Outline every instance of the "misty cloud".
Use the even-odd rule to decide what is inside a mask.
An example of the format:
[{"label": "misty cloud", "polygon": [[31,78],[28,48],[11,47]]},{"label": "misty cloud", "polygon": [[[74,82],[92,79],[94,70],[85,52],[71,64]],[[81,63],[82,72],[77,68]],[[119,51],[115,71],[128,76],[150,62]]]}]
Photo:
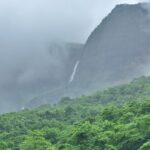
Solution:
[{"label": "misty cloud", "polygon": [[[132,0],[118,0],[114,1],[106,0],[97,0],[93,1],[89,0],[78,0],[74,1],[68,0],[9,0],[2,0],[0,3],[0,96],[1,98],[0,103],[1,107],[10,105],[14,105],[13,100],[17,99],[18,103],[20,102],[22,105],[22,99],[27,99],[31,97],[31,93],[36,95],[40,90],[44,90],[55,83],[59,85],[62,76],[64,76],[64,61],[69,57],[68,51],[61,44],[65,42],[77,42],[84,43],[91,32],[100,22],[111,10],[116,4],[125,2],[130,3],[134,3],[138,1]],[[59,49],[52,46],[54,42],[58,43],[63,47]],[[43,84],[45,85],[43,88]]]},{"label": "misty cloud", "polygon": [[[77,42],[85,41],[87,37],[91,31],[91,29],[95,27],[100,21],[117,3],[122,3],[126,2],[133,3],[137,1],[131,0],[129,1],[125,0],[119,1],[121,0],[116,0],[115,2],[111,2],[107,0],[95,0],[94,2],[90,0],[75,1],[63,0],[43,0],[45,1],[39,0],[6,0],[4,1],[0,1],[0,21],[2,34],[1,35],[4,39],[7,35],[11,38],[20,36],[20,38],[25,38],[25,40],[33,37],[38,37],[40,41],[49,41],[50,38],[55,38],[68,41],[79,41]],[[23,36],[27,36],[27,39],[25,37]],[[65,33],[65,38],[64,36]]]}]

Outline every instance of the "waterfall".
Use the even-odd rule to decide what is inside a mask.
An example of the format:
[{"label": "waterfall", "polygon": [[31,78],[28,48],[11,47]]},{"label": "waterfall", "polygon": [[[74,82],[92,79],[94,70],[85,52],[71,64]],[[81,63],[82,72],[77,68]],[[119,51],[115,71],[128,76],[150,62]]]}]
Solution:
[{"label": "waterfall", "polygon": [[70,77],[69,83],[73,82],[74,78],[76,74],[77,69],[80,62],[78,61],[80,60],[78,60],[75,65],[73,69],[73,71]]}]

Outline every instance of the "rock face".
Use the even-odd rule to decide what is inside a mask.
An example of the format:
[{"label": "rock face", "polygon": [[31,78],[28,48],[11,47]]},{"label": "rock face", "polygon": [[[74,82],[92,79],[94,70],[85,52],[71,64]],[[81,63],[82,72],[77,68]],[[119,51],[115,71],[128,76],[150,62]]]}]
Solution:
[{"label": "rock face", "polygon": [[87,90],[87,86],[90,89],[94,88],[98,88],[106,86],[120,82],[129,80],[135,77],[140,76],[144,74],[147,74],[148,66],[150,63],[150,19],[148,10],[143,6],[147,4],[138,4],[134,5],[119,5],[115,7],[112,11],[102,22],[92,33],[89,37],[84,47],[84,54],[80,63],[76,76],[74,83],[76,87],[79,87]]}]

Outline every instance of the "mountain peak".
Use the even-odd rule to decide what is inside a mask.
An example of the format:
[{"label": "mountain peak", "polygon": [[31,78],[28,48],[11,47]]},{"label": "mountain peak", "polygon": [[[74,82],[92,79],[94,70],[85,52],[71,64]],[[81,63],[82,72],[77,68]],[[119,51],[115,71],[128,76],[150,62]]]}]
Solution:
[{"label": "mountain peak", "polygon": [[[144,8],[145,3],[140,3],[132,5],[125,4],[117,5],[111,12],[108,16],[103,19],[103,20],[90,35],[84,47],[85,52],[80,64],[77,75],[77,80],[82,82],[77,86],[93,87],[93,83],[95,87],[102,87],[108,84],[121,82],[139,76],[144,75],[147,73],[145,68],[148,68],[150,53],[149,46],[150,48],[150,23],[148,15],[148,9]],[[91,76],[93,78],[87,78]],[[95,80],[96,82],[97,85],[95,85]]]}]

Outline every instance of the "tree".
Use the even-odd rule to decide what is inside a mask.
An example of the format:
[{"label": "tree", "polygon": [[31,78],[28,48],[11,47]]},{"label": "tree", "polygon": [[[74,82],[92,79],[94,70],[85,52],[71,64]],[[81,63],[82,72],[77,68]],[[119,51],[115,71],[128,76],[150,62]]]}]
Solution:
[{"label": "tree", "polygon": [[55,150],[55,148],[51,143],[47,141],[42,137],[29,137],[31,136],[27,137],[25,141],[20,145],[20,150]]},{"label": "tree", "polygon": [[150,150],[150,139],[149,141],[143,144],[139,149],[140,150]]},{"label": "tree", "polygon": [[0,144],[0,150],[7,150],[7,144],[5,142],[1,141]]}]

